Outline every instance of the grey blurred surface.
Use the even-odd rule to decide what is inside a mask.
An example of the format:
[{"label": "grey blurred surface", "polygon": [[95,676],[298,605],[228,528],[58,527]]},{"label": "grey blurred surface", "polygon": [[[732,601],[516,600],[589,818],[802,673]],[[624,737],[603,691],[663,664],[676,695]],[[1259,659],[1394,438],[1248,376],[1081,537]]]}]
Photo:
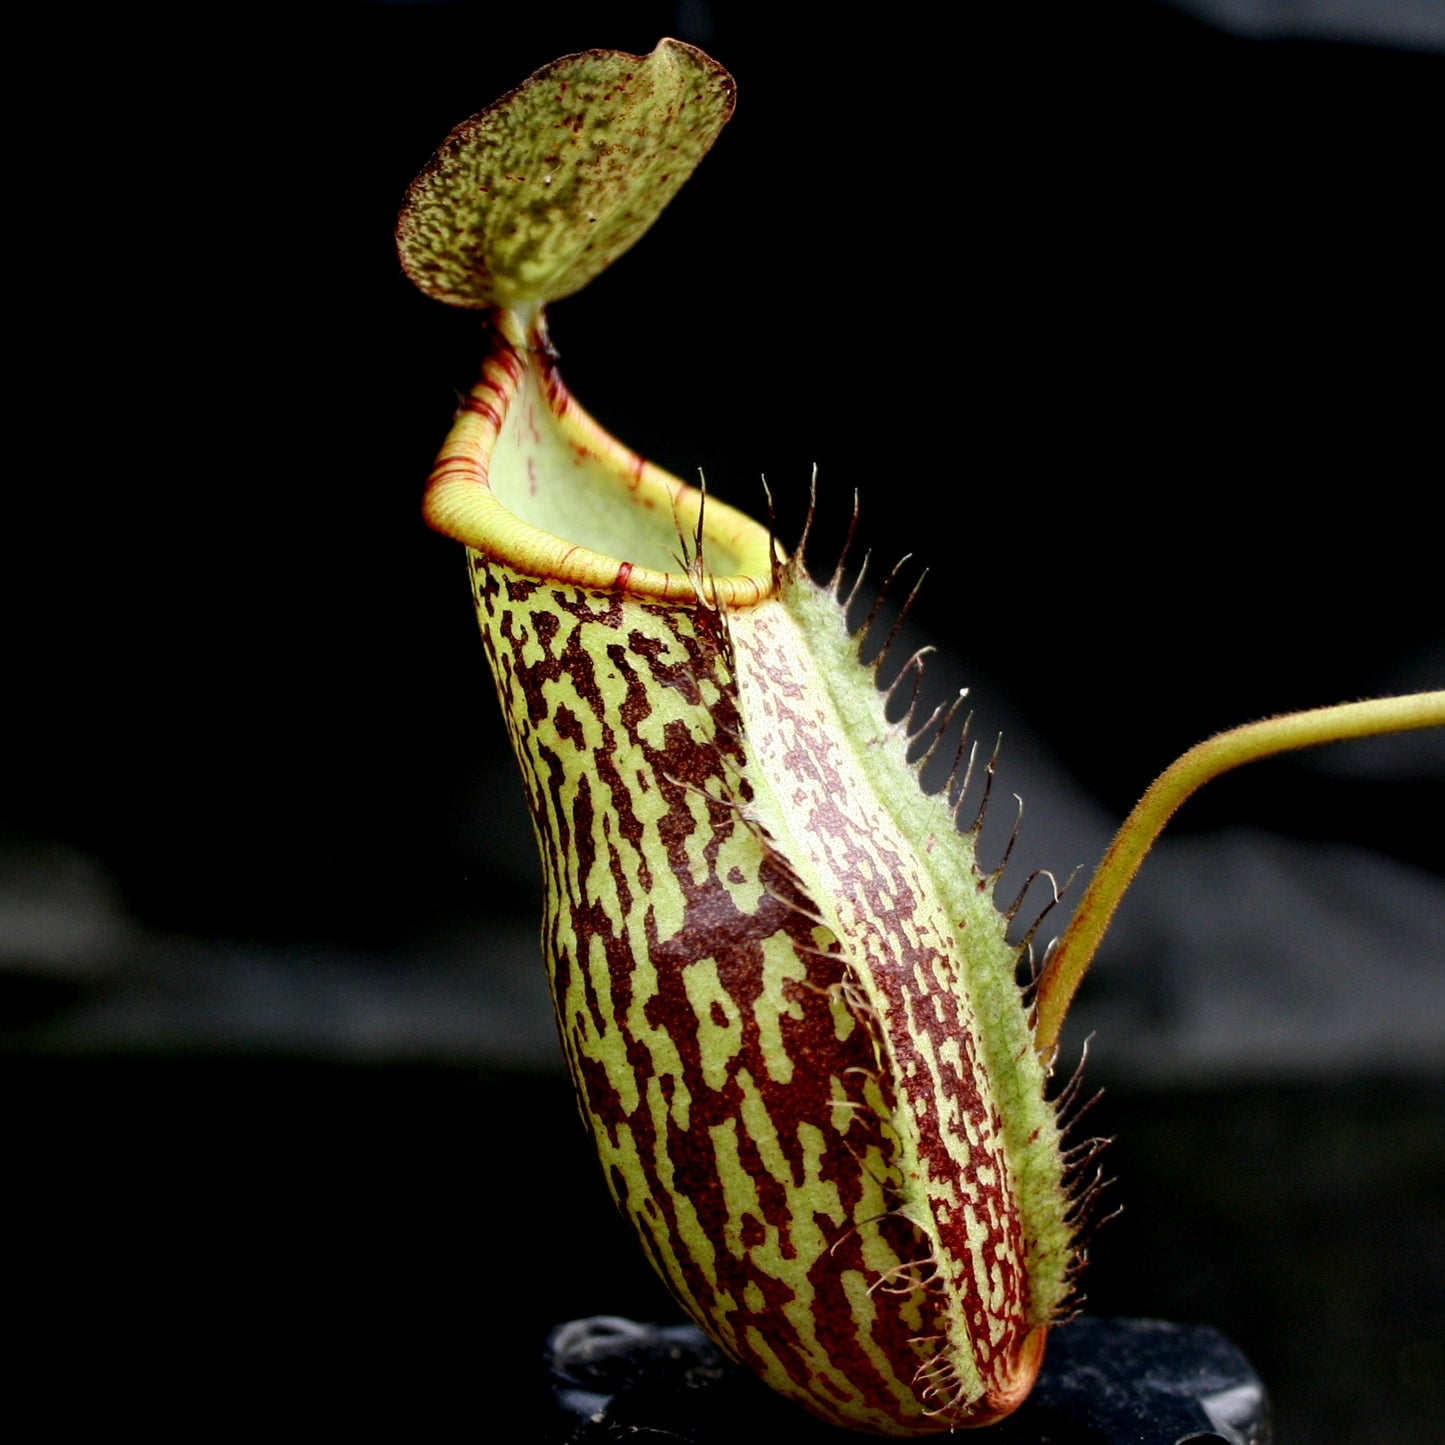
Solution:
[{"label": "grey blurred surface", "polygon": [[1178,8],[1238,34],[1258,38],[1301,38],[1335,43],[1350,42],[1445,50],[1445,17],[1435,0],[1164,0]]},{"label": "grey blurred surface", "polygon": [[[1227,826],[1159,843],[1127,899],[1071,1018],[1071,1048],[1092,1034],[1095,1068],[1150,1085],[1437,1071],[1445,1061],[1445,883],[1439,874],[1360,847]],[[520,828],[511,836],[519,878],[509,884],[509,912],[374,952],[330,943],[302,948],[190,936],[158,930],[127,915],[117,885],[98,860],[59,846],[9,852],[0,887],[0,963],[13,990],[31,988],[38,1005],[0,1022],[0,1037],[11,1050],[82,1054],[135,1050],[255,1052],[372,1062],[425,1060],[540,1069],[561,1068],[538,946],[540,882],[530,876],[532,842]],[[1014,791],[1028,800],[1017,843],[997,896],[1009,899],[1038,868],[1062,880],[1081,869],[1078,889],[1112,832],[1103,811],[1067,780],[1025,725],[1005,726],[1007,740],[981,848],[986,862],[1001,852],[1015,817]],[[1382,788],[1445,777],[1445,738],[1427,735],[1343,746],[1328,766],[1335,779],[1348,778],[1348,756],[1361,759],[1365,780]],[[1048,899],[1048,884],[1038,881],[1019,919],[1025,925]],[[1037,940],[1041,948],[1068,918],[1068,894]],[[954,666],[947,657],[935,661],[937,678]],[[981,727],[995,714],[980,698]]]}]

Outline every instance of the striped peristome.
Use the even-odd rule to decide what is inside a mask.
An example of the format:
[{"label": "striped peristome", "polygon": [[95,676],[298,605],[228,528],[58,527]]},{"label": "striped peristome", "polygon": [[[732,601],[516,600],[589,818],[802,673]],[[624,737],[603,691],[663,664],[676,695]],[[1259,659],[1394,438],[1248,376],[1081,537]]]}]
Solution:
[{"label": "striped peristome", "polygon": [[882,1435],[921,1435],[998,1419],[1026,1395],[1067,1292],[1073,1241],[1058,1133],[1015,970],[1019,958],[949,793],[924,794],[908,756],[908,723],[893,723],[836,596],[779,553],[765,529],[635,457],[580,410],[557,377],[542,321],[502,310],[491,317],[492,350],[435,467],[426,506],[432,524],[466,542],[481,629],[535,825],[545,880],[544,947],[564,1051],[612,1193],[679,1302],[725,1351],[824,1419]]}]

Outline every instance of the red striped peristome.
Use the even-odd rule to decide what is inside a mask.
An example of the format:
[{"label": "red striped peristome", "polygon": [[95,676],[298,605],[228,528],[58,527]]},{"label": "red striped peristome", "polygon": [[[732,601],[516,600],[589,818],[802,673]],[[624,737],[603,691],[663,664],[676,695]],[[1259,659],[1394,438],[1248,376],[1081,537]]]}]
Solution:
[{"label": "red striped peristome", "polygon": [[437,461],[426,503],[431,524],[465,542],[483,637],[533,818],[545,880],[544,944],[563,1048],[612,1193],[679,1302],[727,1353],[823,1419],[884,1436],[923,1435],[988,1423],[1012,1411],[1028,1393],[1067,1295],[1076,1248],[1058,1130],[993,883],[955,819],[960,789],[924,794],[908,756],[909,722],[894,723],[836,596],[780,553],[765,529],[651,466],[607,436],[572,400],[554,369],[541,318],[496,312],[485,367]]}]

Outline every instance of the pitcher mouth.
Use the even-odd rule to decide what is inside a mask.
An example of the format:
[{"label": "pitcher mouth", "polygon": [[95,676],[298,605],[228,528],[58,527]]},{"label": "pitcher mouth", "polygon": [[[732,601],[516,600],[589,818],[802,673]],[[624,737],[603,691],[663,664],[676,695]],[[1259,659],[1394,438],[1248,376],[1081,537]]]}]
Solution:
[{"label": "pitcher mouth", "polygon": [[479,382],[464,401],[428,481],[423,514],[431,527],[530,578],[665,602],[700,601],[726,608],[750,607],[774,594],[785,555],[765,526],[643,459],[606,432],[570,395],[557,370],[541,312],[531,319],[501,308],[490,316],[489,346]]}]

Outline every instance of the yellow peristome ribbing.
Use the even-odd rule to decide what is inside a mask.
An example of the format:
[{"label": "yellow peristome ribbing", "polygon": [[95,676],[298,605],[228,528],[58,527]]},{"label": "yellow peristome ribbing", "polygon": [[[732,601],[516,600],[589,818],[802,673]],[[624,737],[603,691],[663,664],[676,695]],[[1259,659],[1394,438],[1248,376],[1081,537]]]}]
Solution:
[{"label": "yellow peristome ribbing", "polygon": [[[527,364],[528,355],[545,357],[550,347],[540,317],[527,324],[516,312],[500,311],[492,319],[498,342],[452,427],[431,474],[423,511],[430,526],[526,576],[659,601],[694,601],[704,585],[710,602],[723,607],[749,607],[772,593],[775,566],[785,559],[767,529],[740,511],[675,478],[620,444],[572,399],[555,371]],[[709,563],[706,580],[678,554],[698,533]]]}]

